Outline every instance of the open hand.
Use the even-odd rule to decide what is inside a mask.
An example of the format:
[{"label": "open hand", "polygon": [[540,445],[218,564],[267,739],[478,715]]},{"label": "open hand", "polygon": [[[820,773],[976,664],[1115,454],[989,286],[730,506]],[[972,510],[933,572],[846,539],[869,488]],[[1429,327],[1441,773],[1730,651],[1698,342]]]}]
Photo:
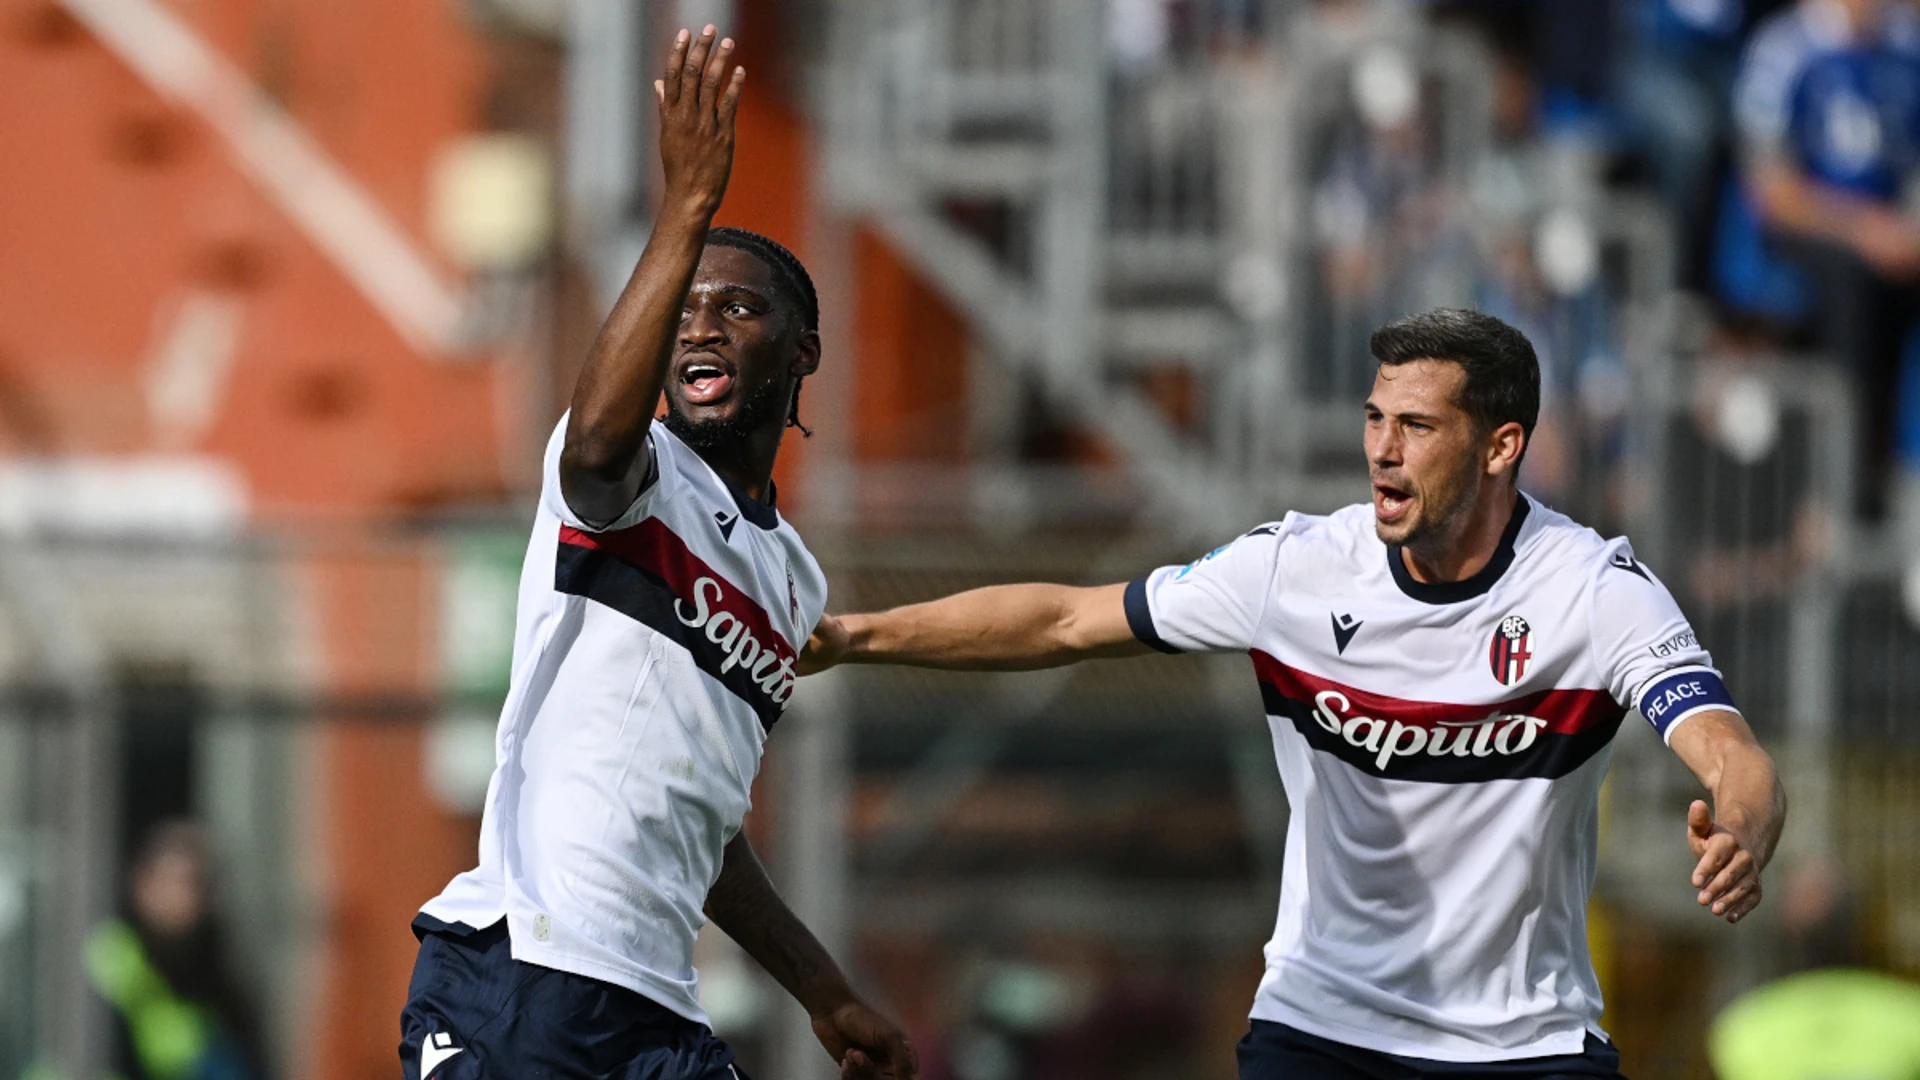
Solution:
[{"label": "open hand", "polygon": [[840,1064],[842,1080],[914,1080],[918,1071],[917,1055],[908,1039],[898,1027],[863,1003],[850,1001],[829,1012],[812,1017],[814,1032],[828,1052]]},{"label": "open hand", "polygon": [[696,39],[683,29],[676,38],[663,77],[654,84],[659,105],[660,145],[667,198],[693,199],[707,214],[717,209],[728,184],[734,151],[735,117],[745,78],[744,68],[733,66],[728,74],[734,43],[730,37],[715,43],[716,28],[708,24]]},{"label": "open hand", "polygon": [[1698,861],[1692,876],[1692,883],[1698,890],[1697,902],[1731,923],[1738,922],[1759,903],[1761,898],[1760,865],[1749,845],[1723,826],[1715,824],[1706,801],[1694,800],[1688,811],[1688,838],[1691,849]]}]

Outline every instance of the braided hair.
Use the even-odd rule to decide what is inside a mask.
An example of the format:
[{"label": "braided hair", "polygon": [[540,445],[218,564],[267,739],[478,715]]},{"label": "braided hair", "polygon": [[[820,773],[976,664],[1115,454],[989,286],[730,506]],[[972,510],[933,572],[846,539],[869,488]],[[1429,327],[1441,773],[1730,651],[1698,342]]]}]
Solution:
[{"label": "braided hair", "polygon": [[[709,230],[707,245],[737,249],[752,255],[769,268],[775,288],[783,294],[782,299],[800,317],[802,332],[818,332],[819,306],[813,282],[803,264],[790,250],[767,236],[735,227],[717,227]],[[787,424],[801,431],[803,437],[811,438],[811,432],[799,420],[800,377],[795,383]]]}]

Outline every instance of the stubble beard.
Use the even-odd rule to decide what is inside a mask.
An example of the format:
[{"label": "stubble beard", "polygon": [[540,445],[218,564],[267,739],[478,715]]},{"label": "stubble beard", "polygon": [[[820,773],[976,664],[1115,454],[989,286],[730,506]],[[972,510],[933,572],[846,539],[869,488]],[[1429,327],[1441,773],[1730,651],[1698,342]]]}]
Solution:
[{"label": "stubble beard", "polygon": [[1467,513],[1475,495],[1473,479],[1474,462],[1469,461],[1442,487],[1420,493],[1411,521],[1405,522],[1398,537],[1392,537],[1376,518],[1376,535],[1385,544],[1411,549],[1422,558],[1445,554],[1435,549],[1447,547],[1459,533],[1459,525]]},{"label": "stubble beard", "polygon": [[789,403],[780,380],[771,380],[753,389],[729,416],[696,421],[681,411],[680,404],[670,392],[667,396],[667,415],[663,422],[666,428],[697,453],[704,455],[714,451],[729,451],[739,446],[772,419],[781,418]]}]

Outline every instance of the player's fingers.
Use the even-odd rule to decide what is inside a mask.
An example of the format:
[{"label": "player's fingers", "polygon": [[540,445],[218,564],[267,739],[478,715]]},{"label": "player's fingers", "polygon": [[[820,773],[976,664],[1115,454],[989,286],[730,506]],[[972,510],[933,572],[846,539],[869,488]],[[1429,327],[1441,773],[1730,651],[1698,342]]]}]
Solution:
[{"label": "player's fingers", "polygon": [[843,1080],[869,1080],[875,1073],[873,1063],[860,1051],[856,1049],[847,1052],[840,1062],[840,1073]]},{"label": "player's fingers", "polygon": [[917,1051],[902,1033],[895,1032],[887,1039],[887,1064],[899,1080],[915,1080],[918,1074]]},{"label": "player's fingers", "polygon": [[655,80],[654,85],[657,101],[664,106],[665,103],[665,85],[663,80]]},{"label": "player's fingers", "polygon": [[699,84],[710,53],[713,47],[716,28],[709,23],[693,41],[685,55],[681,73],[683,96],[690,92],[696,95],[694,104],[698,104]]},{"label": "player's fingers", "polygon": [[678,58],[680,65],[674,74],[680,83],[680,92],[674,96],[674,105],[684,101],[696,105],[701,91],[701,69],[707,66],[707,53],[714,43],[714,29],[709,27],[693,36]]},{"label": "player's fingers", "polygon": [[1739,910],[1744,901],[1758,886],[1757,878],[1750,874],[1736,880],[1726,889],[1717,895],[1709,909],[1716,915],[1727,915]]},{"label": "player's fingers", "polygon": [[725,38],[718,42],[703,68],[699,103],[703,109],[716,109],[720,98],[720,88],[735,46],[733,39]]},{"label": "player's fingers", "polygon": [[678,101],[681,90],[682,75],[691,37],[687,30],[683,29],[677,35],[662,78],[658,83],[663,104],[671,104]]},{"label": "player's fingers", "polygon": [[1737,923],[1747,916],[1760,902],[1762,898],[1762,890],[1757,880],[1753,887],[1725,916],[1729,923]]},{"label": "player's fingers", "polygon": [[1730,835],[1722,833],[1708,839],[1699,853],[1700,857],[1692,875],[1692,884],[1697,888],[1704,889],[1714,876],[1724,868],[1739,848]]},{"label": "player's fingers", "polygon": [[734,123],[746,76],[744,67],[736,66],[721,99],[718,111],[718,120],[723,130],[731,130]]},{"label": "player's fingers", "polygon": [[1751,856],[1732,844],[1716,842],[1710,845],[1710,851],[1696,870],[1696,879],[1700,889],[1701,903],[1707,903],[1724,893],[1741,874],[1744,869],[1751,869]]},{"label": "player's fingers", "polygon": [[1754,861],[1748,852],[1740,850],[1730,859],[1726,867],[1717,874],[1701,892],[1716,902],[1725,898],[1737,884],[1752,878],[1755,872]]}]

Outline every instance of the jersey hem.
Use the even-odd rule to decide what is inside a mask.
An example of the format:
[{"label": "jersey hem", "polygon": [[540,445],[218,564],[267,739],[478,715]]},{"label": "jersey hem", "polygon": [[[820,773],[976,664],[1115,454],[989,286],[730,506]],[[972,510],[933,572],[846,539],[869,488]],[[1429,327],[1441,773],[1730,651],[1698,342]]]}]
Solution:
[{"label": "jersey hem", "polygon": [[[1502,1048],[1455,1049],[1416,1044],[1385,1038],[1374,1032],[1323,1021],[1270,1001],[1257,1001],[1249,1018],[1287,1025],[1316,1036],[1360,1049],[1406,1058],[1449,1063],[1491,1063],[1561,1055],[1577,1055],[1584,1052],[1589,1025],[1584,1024],[1568,1034],[1551,1036],[1520,1047]],[[1451,1036],[1458,1041],[1468,1041],[1458,1036]]]}]

